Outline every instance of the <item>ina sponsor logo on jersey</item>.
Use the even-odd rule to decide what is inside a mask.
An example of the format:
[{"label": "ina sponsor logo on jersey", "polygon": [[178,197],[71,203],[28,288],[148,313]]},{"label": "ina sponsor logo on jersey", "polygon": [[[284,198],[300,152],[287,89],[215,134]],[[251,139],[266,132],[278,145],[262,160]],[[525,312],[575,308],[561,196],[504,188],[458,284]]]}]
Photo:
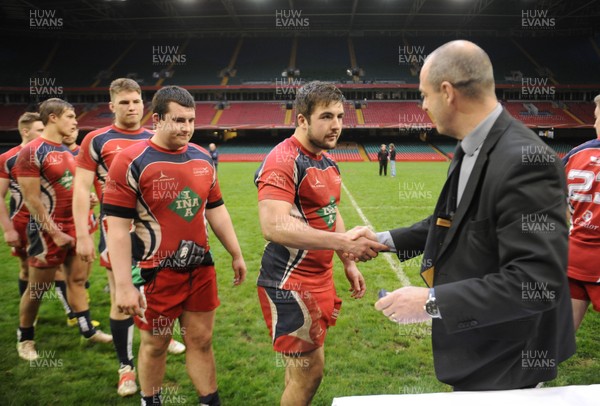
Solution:
[{"label": "ina sponsor logo on jersey", "polygon": [[168,207],[171,210],[182,218],[187,222],[191,222],[200,208],[202,204],[202,200],[193,190],[186,186],[177,196]]},{"label": "ina sponsor logo on jersey", "polygon": [[322,208],[317,210],[317,213],[323,220],[327,225],[327,227],[331,230],[336,220],[336,199],[332,196],[328,205]]},{"label": "ina sponsor logo on jersey", "polygon": [[65,189],[70,190],[73,182],[73,174],[67,169],[63,175],[60,179],[59,182]]},{"label": "ina sponsor logo on jersey", "polygon": [[590,164],[596,166],[600,166],[600,157],[596,156],[590,156]]}]

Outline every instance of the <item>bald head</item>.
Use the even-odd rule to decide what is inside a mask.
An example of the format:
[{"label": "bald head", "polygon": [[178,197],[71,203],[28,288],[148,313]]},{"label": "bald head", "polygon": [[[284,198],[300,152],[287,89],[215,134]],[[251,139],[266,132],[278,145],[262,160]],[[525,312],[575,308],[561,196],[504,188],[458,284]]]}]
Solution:
[{"label": "bald head", "polygon": [[443,81],[449,81],[461,94],[471,99],[480,99],[491,96],[495,98],[494,87],[493,67],[487,53],[474,43],[463,40],[456,40],[445,44],[438,48],[429,55],[425,61],[423,69],[427,74],[427,81],[438,91]]}]

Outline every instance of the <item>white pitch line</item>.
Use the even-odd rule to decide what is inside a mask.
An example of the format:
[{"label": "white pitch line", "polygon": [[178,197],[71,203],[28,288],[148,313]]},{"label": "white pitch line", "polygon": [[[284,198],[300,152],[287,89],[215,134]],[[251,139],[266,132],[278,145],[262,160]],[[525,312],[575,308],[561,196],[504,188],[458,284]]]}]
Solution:
[{"label": "white pitch line", "polygon": [[[403,270],[399,260],[391,253],[382,253],[383,258],[387,261],[393,271],[403,286],[411,286],[410,282]],[[375,230],[372,224],[365,215],[343,182],[342,183],[342,187],[347,195],[352,205],[365,225],[367,225],[371,230]]]}]

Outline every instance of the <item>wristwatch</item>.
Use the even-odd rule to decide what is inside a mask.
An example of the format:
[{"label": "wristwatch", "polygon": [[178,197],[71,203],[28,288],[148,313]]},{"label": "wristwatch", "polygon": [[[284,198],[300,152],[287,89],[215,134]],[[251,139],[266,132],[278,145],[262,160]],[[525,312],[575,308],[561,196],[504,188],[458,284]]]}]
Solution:
[{"label": "wristwatch", "polygon": [[434,288],[430,288],[428,298],[425,304],[424,309],[432,318],[437,318],[441,319],[441,315],[437,304],[436,301]]}]

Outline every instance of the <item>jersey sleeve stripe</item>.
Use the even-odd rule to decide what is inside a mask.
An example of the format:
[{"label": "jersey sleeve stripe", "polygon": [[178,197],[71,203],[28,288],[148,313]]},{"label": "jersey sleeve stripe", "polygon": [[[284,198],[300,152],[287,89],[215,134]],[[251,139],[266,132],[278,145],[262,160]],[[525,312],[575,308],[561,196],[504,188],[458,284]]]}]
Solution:
[{"label": "jersey sleeve stripe", "polygon": [[106,203],[102,205],[102,211],[104,215],[108,216],[112,216],[121,218],[132,219],[137,218],[137,212],[135,208],[127,208]]},{"label": "jersey sleeve stripe", "polygon": [[213,202],[207,202],[206,207],[206,209],[212,209],[220,206],[224,204],[224,202],[222,198],[218,200]]}]

